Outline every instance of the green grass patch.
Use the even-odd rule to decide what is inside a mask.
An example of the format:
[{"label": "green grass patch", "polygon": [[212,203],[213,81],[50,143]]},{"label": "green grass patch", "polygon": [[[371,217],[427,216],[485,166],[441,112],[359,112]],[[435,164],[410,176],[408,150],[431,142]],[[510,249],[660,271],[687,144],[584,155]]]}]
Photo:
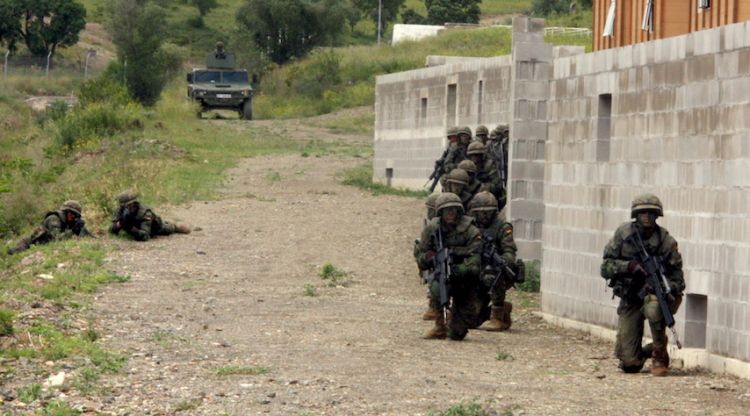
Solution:
[{"label": "green grass patch", "polygon": [[14,331],[13,320],[15,316],[15,312],[11,310],[0,308],[0,336],[8,336],[13,335]]},{"label": "green grass patch", "polygon": [[354,186],[364,190],[369,191],[374,195],[384,195],[382,194],[419,198],[426,198],[430,193],[426,190],[415,191],[408,189],[390,187],[386,185],[372,181],[373,174],[371,162],[354,168],[344,170],[338,174],[339,180],[345,185]]},{"label": "green grass patch", "polygon": [[17,393],[19,401],[28,404],[32,402],[41,398],[42,391],[42,387],[39,383],[35,383],[22,387]]},{"label": "green grass patch", "polygon": [[222,376],[245,375],[261,375],[269,373],[270,369],[266,367],[248,366],[226,366],[218,368],[215,372],[217,376]]},{"label": "green grass patch", "polygon": [[525,261],[525,281],[517,286],[520,291],[524,292],[528,292],[537,293],[540,291],[540,271],[541,265],[539,261],[534,260],[530,261]]},{"label": "green grass patch", "polygon": [[346,287],[351,284],[352,280],[348,273],[346,271],[339,269],[330,263],[325,263],[319,272],[320,279],[326,280],[329,287],[342,286]]},{"label": "green grass patch", "polygon": [[201,405],[202,401],[199,399],[192,400],[184,400],[176,404],[174,411],[177,412],[182,412],[195,410]]},{"label": "green grass patch", "polygon": [[77,416],[82,413],[74,409],[68,404],[66,402],[59,400],[53,400],[46,405],[41,411],[41,415],[46,416]]},{"label": "green grass patch", "polygon": [[492,414],[485,410],[479,403],[472,402],[470,403],[464,403],[452,406],[445,410],[437,412],[431,412],[429,416],[489,416]]},{"label": "green grass patch", "polygon": [[497,353],[495,358],[496,358],[497,361],[513,361],[514,359],[514,357],[510,354],[502,351]]},{"label": "green grass patch", "polygon": [[326,128],[336,133],[347,134],[355,134],[371,136],[374,131],[374,112],[368,111],[367,113],[341,116],[326,119],[313,122],[312,124],[321,127]]},{"label": "green grass patch", "polygon": [[304,294],[305,296],[314,297],[318,295],[317,290],[317,288],[312,284],[309,283],[304,285]]}]

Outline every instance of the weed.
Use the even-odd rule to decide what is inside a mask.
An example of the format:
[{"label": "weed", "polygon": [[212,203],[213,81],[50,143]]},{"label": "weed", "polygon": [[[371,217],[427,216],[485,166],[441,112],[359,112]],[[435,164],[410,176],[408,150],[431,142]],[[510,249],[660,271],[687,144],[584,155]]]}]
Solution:
[{"label": "weed", "polygon": [[496,360],[501,361],[512,361],[515,359],[514,358],[511,354],[504,352],[501,351],[496,354]]},{"label": "weed", "polygon": [[98,382],[101,376],[101,371],[96,367],[86,366],[79,371],[72,384],[73,387],[81,393],[85,395],[90,395],[96,391]]},{"label": "weed", "polygon": [[217,369],[215,373],[219,376],[244,375],[261,375],[266,374],[271,370],[266,367],[244,366],[225,366]]},{"label": "weed", "polygon": [[13,320],[16,314],[12,311],[7,309],[0,309],[0,336],[8,336],[13,335],[14,331]]},{"label": "weed", "polygon": [[353,186],[372,192],[373,195],[381,195],[383,194],[419,198],[426,198],[430,193],[425,190],[416,191],[407,189],[390,187],[383,184],[372,182],[373,172],[371,162],[358,167],[345,170],[337,174],[342,184]]},{"label": "weed", "polygon": [[525,292],[533,292],[535,293],[540,291],[540,262],[535,260],[525,262],[525,278],[524,282],[517,286],[519,290]]},{"label": "weed", "polygon": [[313,297],[317,296],[317,288],[312,284],[309,283],[304,285],[304,295],[306,296]]},{"label": "weed", "polygon": [[270,171],[266,176],[266,180],[268,180],[270,182],[276,182],[281,181],[282,178],[279,172],[275,171]]},{"label": "weed", "polygon": [[346,287],[351,283],[351,279],[346,271],[337,269],[334,265],[330,263],[324,264],[319,273],[319,276],[324,280],[328,281],[328,286],[342,286]]},{"label": "weed", "polygon": [[439,412],[434,412],[430,413],[430,416],[488,416],[491,414],[485,410],[480,404],[472,402],[473,403],[464,403],[453,406],[443,411]]},{"label": "weed", "polygon": [[42,389],[42,385],[34,383],[21,388],[18,392],[18,397],[19,401],[27,404],[33,402],[41,397]]},{"label": "weed", "polygon": [[175,412],[179,412],[195,410],[196,409],[200,406],[201,402],[201,400],[197,399],[193,400],[184,400],[175,405]]},{"label": "weed", "polygon": [[55,400],[48,403],[43,409],[43,416],[77,416],[81,414],[80,412],[74,409],[69,405],[65,402],[59,400]]}]

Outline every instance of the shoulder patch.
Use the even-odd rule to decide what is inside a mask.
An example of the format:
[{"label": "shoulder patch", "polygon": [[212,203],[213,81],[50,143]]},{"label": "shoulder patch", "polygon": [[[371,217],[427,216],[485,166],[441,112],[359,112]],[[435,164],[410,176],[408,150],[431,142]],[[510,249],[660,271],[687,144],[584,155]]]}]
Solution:
[{"label": "shoulder patch", "polygon": [[512,235],[513,233],[513,232],[512,228],[507,228],[505,232],[506,235]]}]

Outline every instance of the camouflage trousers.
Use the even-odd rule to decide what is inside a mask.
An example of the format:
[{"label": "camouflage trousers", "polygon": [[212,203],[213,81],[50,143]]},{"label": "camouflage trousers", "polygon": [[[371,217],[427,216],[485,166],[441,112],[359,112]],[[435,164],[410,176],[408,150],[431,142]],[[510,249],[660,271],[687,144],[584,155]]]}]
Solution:
[{"label": "camouflage trousers", "polygon": [[503,306],[505,301],[506,297],[507,288],[502,281],[497,283],[493,289],[492,285],[495,280],[496,275],[488,274],[484,274],[481,279],[485,291],[489,293],[489,296],[492,306]]},{"label": "camouflage trousers", "polygon": [[[648,295],[642,303],[632,304],[622,299],[617,309],[618,317],[618,324],[615,349],[615,355],[619,359],[621,368],[629,372],[639,372],[649,357],[643,355],[642,339],[644,332],[644,320],[648,320],[653,340],[653,349],[665,348],[667,344],[666,327],[656,296]],[[681,303],[682,297],[678,296],[669,305],[673,315],[677,311]]]},{"label": "camouflage trousers", "polygon": [[[469,329],[474,329],[479,327],[482,323],[488,319],[490,314],[487,296],[482,294],[487,292],[475,278],[472,282],[463,282],[459,285],[449,285],[448,292],[452,300],[450,308],[451,318],[448,323],[448,336],[454,340],[462,340],[467,334]],[[432,281],[429,284],[431,306],[439,311],[440,295],[439,285],[437,281]]]},{"label": "camouflage trousers", "polygon": [[156,235],[165,236],[167,236],[175,233],[176,228],[175,224],[170,223],[166,221],[163,221],[162,224],[161,228],[160,228],[156,231]]}]

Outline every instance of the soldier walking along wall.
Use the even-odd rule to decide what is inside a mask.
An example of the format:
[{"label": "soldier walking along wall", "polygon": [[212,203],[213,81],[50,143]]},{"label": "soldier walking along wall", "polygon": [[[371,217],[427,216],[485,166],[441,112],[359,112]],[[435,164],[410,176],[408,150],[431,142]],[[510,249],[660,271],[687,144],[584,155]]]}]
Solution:
[{"label": "soldier walking along wall", "polygon": [[[524,258],[542,258],[542,310],[550,318],[601,332],[616,325],[616,303],[599,274],[604,246],[619,224],[629,220],[630,199],[643,192],[657,193],[665,205],[665,217],[659,220],[678,241],[683,256],[687,290],[676,324],[687,348],[680,353],[689,363],[750,377],[750,176],[750,23],[741,23],[672,38],[586,54],[541,44],[540,23],[516,18],[513,56],[465,61],[377,78],[374,179],[397,186],[421,188],[445,144],[446,126],[511,124],[510,214]],[[536,226],[543,220],[541,234]]]}]

